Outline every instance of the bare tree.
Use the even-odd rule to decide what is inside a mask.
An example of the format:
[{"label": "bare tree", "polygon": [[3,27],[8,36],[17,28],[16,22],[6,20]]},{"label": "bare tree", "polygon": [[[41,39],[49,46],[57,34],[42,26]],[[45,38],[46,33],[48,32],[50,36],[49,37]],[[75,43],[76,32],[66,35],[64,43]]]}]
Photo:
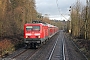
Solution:
[{"label": "bare tree", "polygon": [[80,37],[81,33],[80,30],[81,32],[81,20],[82,22],[81,17],[82,5],[79,0],[78,2],[77,0],[76,4],[74,4],[71,8],[71,23],[72,35],[75,37]]}]

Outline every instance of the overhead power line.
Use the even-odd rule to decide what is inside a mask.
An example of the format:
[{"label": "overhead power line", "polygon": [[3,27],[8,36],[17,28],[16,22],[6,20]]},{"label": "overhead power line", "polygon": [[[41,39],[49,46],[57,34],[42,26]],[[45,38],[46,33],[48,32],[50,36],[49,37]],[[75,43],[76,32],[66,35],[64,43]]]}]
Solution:
[{"label": "overhead power line", "polygon": [[63,17],[67,20],[68,20],[64,15],[60,13],[60,9],[58,4],[58,0],[56,0],[56,3],[58,11],[61,15]]}]

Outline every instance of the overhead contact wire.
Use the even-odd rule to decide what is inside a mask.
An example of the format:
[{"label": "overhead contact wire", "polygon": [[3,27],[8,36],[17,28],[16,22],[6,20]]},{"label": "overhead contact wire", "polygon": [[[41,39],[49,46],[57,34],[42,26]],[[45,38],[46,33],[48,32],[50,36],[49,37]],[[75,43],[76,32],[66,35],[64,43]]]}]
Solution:
[{"label": "overhead contact wire", "polygon": [[58,0],[56,0],[56,3],[58,11],[61,15],[63,17],[67,20],[68,20],[64,15],[60,13],[60,9],[58,4]]}]

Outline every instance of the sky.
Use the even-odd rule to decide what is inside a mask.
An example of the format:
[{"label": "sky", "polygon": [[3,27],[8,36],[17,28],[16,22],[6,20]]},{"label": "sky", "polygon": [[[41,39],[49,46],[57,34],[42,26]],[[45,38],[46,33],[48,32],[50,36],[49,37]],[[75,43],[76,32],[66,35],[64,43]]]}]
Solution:
[{"label": "sky", "polygon": [[[76,3],[77,0],[35,0],[36,2],[36,10],[44,16],[46,15],[44,14],[47,14],[49,18],[55,20],[53,19],[58,20],[67,20],[71,17],[69,16],[70,14],[69,9],[70,11],[70,6],[71,6]],[[87,3],[86,2],[86,0],[78,0],[83,4]]]}]

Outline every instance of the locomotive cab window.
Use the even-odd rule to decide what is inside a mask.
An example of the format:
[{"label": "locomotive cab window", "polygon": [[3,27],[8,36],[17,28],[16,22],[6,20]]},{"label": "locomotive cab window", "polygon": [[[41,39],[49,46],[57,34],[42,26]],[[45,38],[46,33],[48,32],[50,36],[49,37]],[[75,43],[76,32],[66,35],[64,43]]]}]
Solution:
[{"label": "locomotive cab window", "polygon": [[33,27],[31,26],[27,26],[26,28],[27,32],[28,30],[32,30]]},{"label": "locomotive cab window", "polygon": [[33,30],[40,30],[40,26],[33,26]]},{"label": "locomotive cab window", "polygon": [[40,26],[27,26],[26,29],[28,31],[36,30],[40,30]]}]

